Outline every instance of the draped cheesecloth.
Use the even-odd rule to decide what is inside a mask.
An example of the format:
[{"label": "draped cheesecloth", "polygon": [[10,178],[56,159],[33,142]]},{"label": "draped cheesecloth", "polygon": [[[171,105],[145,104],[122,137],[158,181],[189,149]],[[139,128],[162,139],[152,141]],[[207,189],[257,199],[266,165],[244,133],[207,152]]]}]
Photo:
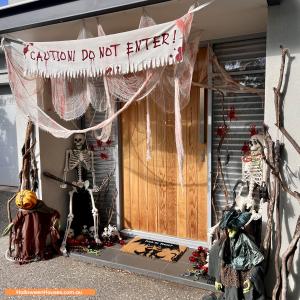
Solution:
[{"label": "draped cheesecloth", "polygon": [[[130,106],[133,102],[147,100],[146,124],[147,128],[147,159],[150,159],[151,137],[149,105],[148,95],[154,92],[155,96],[154,100],[159,107],[167,112],[175,114],[175,132],[179,174],[179,180],[182,184],[182,168],[184,156],[181,127],[181,111],[189,102],[192,79],[199,41],[199,34],[193,39],[189,37],[194,12],[203,8],[210,3],[196,7],[192,7],[186,15],[172,22],[156,25],[153,19],[147,16],[142,16],[138,30],[128,32],[115,35],[106,35],[98,23],[98,38],[92,38],[83,27],[79,35],[78,40],[58,42],[37,43],[25,42],[19,43],[2,41],[2,46],[5,52],[10,84],[16,103],[21,111],[40,128],[59,138],[67,138],[75,133],[93,132],[96,137],[104,142],[108,140],[111,132],[112,121]],[[61,119],[69,121],[81,117],[86,111],[90,105],[97,111],[105,111],[106,119],[102,122],[88,128],[77,130],[70,130],[61,125],[48,115],[39,103],[43,96],[44,88],[50,80],[51,86],[52,102],[54,110]],[[204,63],[203,70],[211,63],[215,65],[220,75],[221,89],[240,90],[244,88],[234,81],[218,63],[212,52],[209,50],[207,59]],[[202,76],[197,84],[202,87],[210,87],[206,77]],[[115,57],[105,56],[104,49],[115,50]],[[123,106],[116,110],[116,100],[123,102]],[[149,37],[152,42],[141,45],[141,41]],[[93,58],[95,52],[101,57]],[[136,53],[133,51],[134,44]]]}]

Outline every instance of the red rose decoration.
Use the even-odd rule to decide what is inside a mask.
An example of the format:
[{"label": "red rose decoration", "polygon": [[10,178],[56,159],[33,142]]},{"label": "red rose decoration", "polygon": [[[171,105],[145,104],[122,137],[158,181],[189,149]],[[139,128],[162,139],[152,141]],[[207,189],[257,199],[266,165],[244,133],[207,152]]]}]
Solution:
[{"label": "red rose decoration", "polygon": [[195,257],[199,257],[199,253],[197,251],[193,251],[195,252],[192,252],[192,255]]},{"label": "red rose decoration", "polygon": [[120,239],[119,244],[123,246],[124,245],[127,243],[123,240],[121,240]]},{"label": "red rose decoration", "polygon": [[203,251],[204,250],[202,246],[199,246],[198,249],[198,251]]},{"label": "red rose decoration", "polygon": [[197,259],[193,256],[190,256],[189,259],[190,262],[195,262],[196,260]]}]

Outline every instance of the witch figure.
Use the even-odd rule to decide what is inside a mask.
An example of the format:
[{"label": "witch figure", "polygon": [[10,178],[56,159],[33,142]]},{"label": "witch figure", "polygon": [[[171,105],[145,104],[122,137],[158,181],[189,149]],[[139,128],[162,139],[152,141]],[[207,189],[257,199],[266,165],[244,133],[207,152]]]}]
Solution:
[{"label": "witch figure", "polygon": [[215,286],[216,290],[222,292],[219,296],[215,294],[203,298],[203,300],[211,300],[215,299],[224,300],[264,300],[263,270],[262,265],[264,257],[260,250],[250,236],[244,231],[244,227],[251,217],[251,212],[239,212],[235,210],[225,211],[220,223],[220,228],[223,232],[223,236],[213,246],[210,252],[209,259],[209,275],[215,278]]}]

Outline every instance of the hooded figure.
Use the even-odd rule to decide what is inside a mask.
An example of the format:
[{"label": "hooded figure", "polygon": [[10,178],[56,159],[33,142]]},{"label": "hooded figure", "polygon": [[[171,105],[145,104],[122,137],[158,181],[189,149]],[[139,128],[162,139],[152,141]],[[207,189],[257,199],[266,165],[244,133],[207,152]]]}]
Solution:
[{"label": "hooded figure", "polygon": [[205,299],[236,300],[264,300],[263,271],[261,265],[264,259],[262,254],[254,242],[242,229],[251,217],[251,213],[247,212],[242,213],[234,210],[225,211],[220,223],[220,229],[224,231],[224,235],[211,249],[209,257],[209,275],[215,278],[215,286],[216,290],[225,292],[218,297],[215,295],[208,296],[211,298],[202,298]]}]

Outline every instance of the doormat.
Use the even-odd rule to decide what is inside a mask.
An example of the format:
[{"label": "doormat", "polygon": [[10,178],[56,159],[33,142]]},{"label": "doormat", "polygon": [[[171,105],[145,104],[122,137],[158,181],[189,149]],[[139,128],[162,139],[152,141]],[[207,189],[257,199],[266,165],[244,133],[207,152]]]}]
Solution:
[{"label": "doormat", "polygon": [[122,247],[122,251],[128,253],[132,253],[143,256],[151,258],[156,258],[164,260],[170,262],[175,262],[179,260],[179,259],[184,253],[187,249],[187,247],[169,243],[151,240],[149,239],[144,239],[140,237],[135,237],[125,245]]}]

